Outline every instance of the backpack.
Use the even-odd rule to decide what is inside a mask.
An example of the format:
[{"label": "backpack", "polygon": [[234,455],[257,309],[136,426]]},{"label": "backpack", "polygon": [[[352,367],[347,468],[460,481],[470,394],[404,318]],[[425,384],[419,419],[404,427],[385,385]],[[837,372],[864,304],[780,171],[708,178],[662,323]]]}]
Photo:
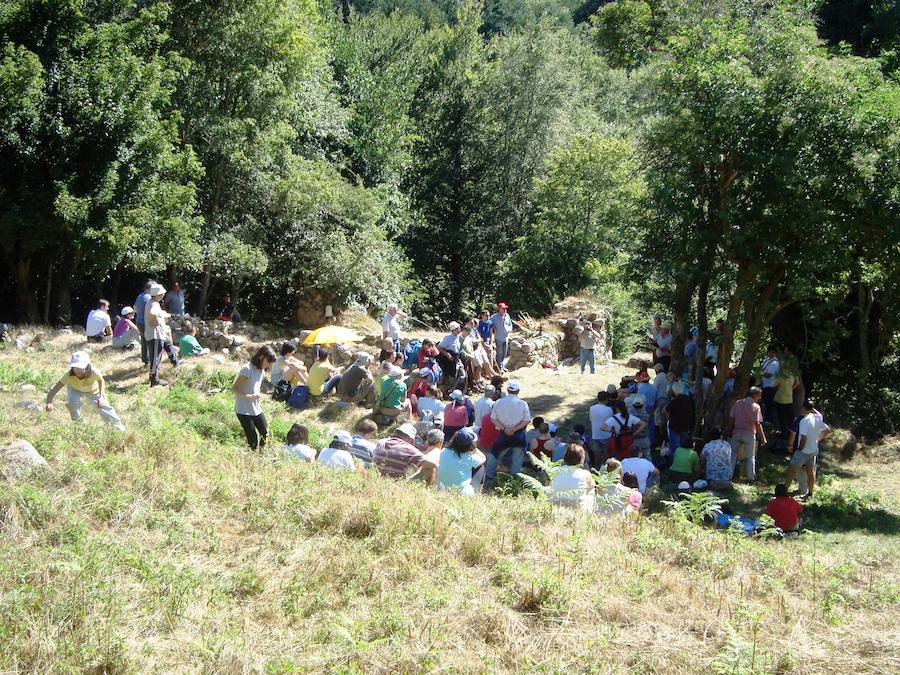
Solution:
[{"label": "backpack", "polygon": [[308,406],[309,396],[309,389],[307,385],[299,385],[294,388],[287,400],[287,405],[292,408],[303,409]]},{"label": "backpack", "polygon": [[609,456],[620,460],[633,456],[632,447],[634,440],[633,432],[630,426],[626,424],[627,418],[623,421],[616,414],[614,418],[621,423],[618,431],[613,431],[609,444]]},{"label": "backpack", "polygon": [[288,401],[292,393],[293,388],[289,382],[282,379],[274,387],[272,396],[275,401],[284,402]]},{"label": "backpack", "polygon": [[418,339],[413,339],[407,344],[403,352],[403,360],[402,367],[405,369],[409,369],[415,367],[418,361],[418,355],[422,345],[422,341]]}]

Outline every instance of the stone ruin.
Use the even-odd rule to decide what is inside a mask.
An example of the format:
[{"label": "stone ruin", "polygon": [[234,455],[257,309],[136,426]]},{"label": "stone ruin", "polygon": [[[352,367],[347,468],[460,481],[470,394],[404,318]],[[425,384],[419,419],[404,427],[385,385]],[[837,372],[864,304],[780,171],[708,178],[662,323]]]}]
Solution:
[{"label": "stone ruin", "polygon": [[587,300],[571,299],[557,303],[554,307],[554,316],[562,317],[557,320],[561,333],[559,341],[558,351],[560,362],[566,364],[573,363],[577,364],[580,353],[580,337],[584,330],[581,321],[586,320],[591,322],[593,329],[601,336],[595,347],[595,359],[598,366],[612,359],[611,346],[608,329],[609,310]]}]

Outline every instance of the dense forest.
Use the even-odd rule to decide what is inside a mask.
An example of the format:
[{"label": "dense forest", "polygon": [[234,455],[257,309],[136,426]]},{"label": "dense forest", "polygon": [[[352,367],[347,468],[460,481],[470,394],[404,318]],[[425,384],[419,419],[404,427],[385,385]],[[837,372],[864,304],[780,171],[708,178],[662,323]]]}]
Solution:
[{"label": "dense forest", "polygon": [[[889,0],[588,0],[358,0],[0,0],[0,294],[0,320],[76,323],[99,294],[127,304],[147,275],[183,282],[190,311],[204,313],[228,291],[252,320],[290,323],[318,317],[326,305],[378,308],[399,300],[426,321],[461,315],[502,297],[518,309],[540,314],[569,293],[592,291],[612,308],[615,350],[630,350],[653,312],[673,316],[676,355],[692,324],[706,341],[708,326],[723,319],[722,360],[738,362],[744,383],[769,339],[793,346],[815,393],[843,404],[851,421],[883,431],[895,429],[900,413],[896,264],[900,240],[900,4]],[[713,386],[716,398],[724,387],[724,368]]]}]

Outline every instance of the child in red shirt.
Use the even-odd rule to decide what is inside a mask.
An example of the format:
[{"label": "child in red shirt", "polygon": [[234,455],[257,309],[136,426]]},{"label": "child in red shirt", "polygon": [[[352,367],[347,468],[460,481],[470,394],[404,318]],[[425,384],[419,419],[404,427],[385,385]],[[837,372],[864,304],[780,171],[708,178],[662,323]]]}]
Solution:
[{"label": "child in red shirt", "polygon": [[803,510],[803,506],[788,495],[787,487],[783,484],[778,484],[775,489],[775,497],[768,504],[766,508],[766,514],[773,518],[777,527],[781,528],[784,532],[793,531],[798,531],[801,523],[800,514]]}]

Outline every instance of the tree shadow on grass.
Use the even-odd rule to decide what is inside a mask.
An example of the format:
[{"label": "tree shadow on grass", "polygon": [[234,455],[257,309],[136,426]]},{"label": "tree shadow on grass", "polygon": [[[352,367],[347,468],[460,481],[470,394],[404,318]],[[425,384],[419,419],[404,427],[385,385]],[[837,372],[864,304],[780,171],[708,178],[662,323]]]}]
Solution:
[{"label": "tree shadow on grass", "polygon": [[[537,396],[527,397],[523,397],[528,404],[532,416],[541,416],[545,414],[550,410],[564,401],[564,397],[554,394],[543,394]],[[561,423],[556,420],[552,420],[558,424]]]}]

